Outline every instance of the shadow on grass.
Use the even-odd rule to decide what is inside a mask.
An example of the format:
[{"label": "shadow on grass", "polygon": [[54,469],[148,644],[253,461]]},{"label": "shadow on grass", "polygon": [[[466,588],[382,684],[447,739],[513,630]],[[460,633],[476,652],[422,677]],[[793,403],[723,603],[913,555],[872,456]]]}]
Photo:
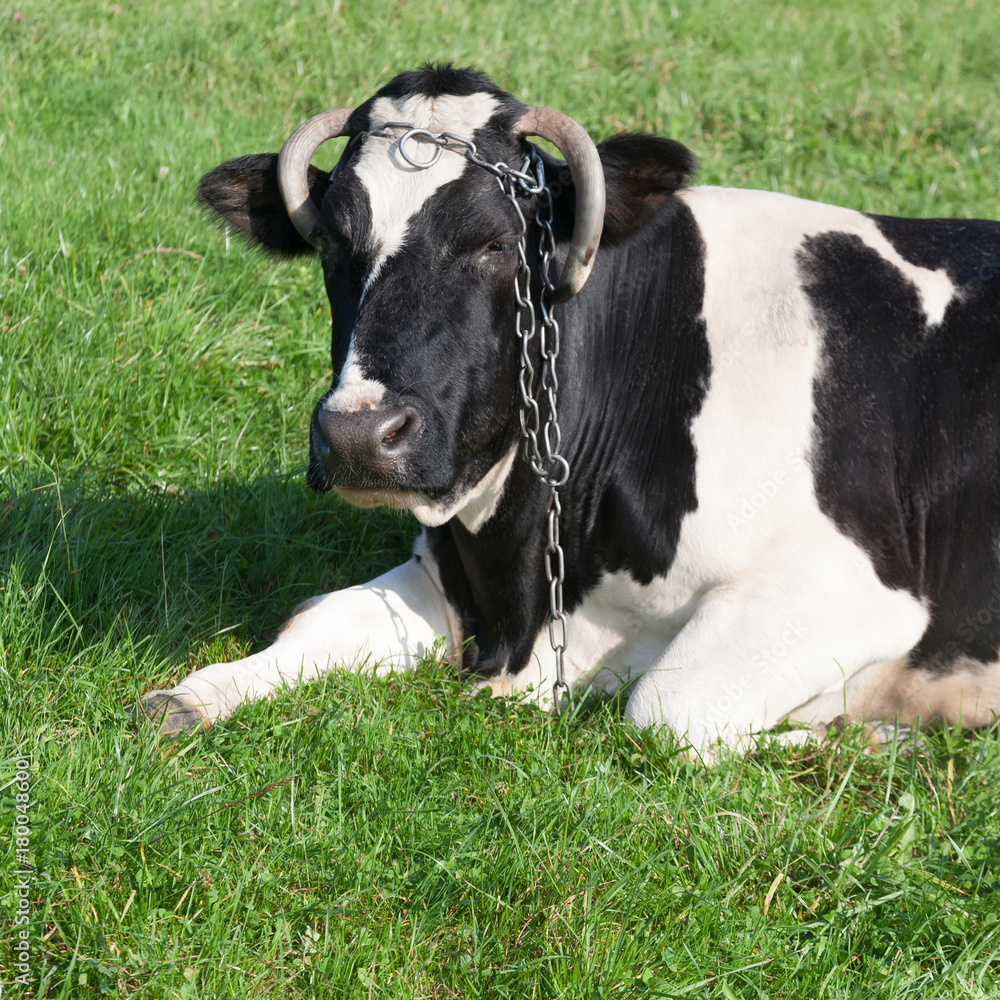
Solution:
[{"label": "shadow on grass", "polygon": [[126,646],[130,660],[163,680],[162,667],[173,661],[181,674],[215,653],[240,652],[268,643],[296,604],[307,597],[367,580],[406,558],[415,528],[409,519],[390,512],[354,510],[335,497],[309,494],[299,476],[272,475],[245,482],[230,478],[182,493],[130,489],[82,475],[15,491],[0,483],[0,663],[23,676],[67,668],[79,660],[113,658],[113,649]]}]

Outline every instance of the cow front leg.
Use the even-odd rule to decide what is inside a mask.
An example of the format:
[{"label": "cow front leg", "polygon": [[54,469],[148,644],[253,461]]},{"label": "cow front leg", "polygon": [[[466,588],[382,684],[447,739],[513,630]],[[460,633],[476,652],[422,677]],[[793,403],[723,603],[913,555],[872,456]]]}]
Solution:
[{"label": "cow front leg", "polygon": [[869,663],[900,656],[915,644],[926,626],[927,613],[911,595],[884,587],[871,575],[853,575],[854,588],[826,589],[816,585],[815,577],[805,580],[791,576],[779,588],[767,579],[720,587],[708,593],[691,618],[656,663],[636,681],[626,708],[626,718],[640,726],[667,726],[709,760],[718,744],[743,751],[752,747],[758,734],[773,726],[811,698],[844,682]]},{"label": "cow front leg", "polygon": [[173,689],[151,691],[141,699],[142,710],[166,733],[202,727],[228,716],[242,703],[266,697],[278,688],[316,678],[335,665],[353,669],[372,667],[377,674],[410,669],[432,650],[439,637],[444,637],[449,651],[461,641],[428,555],[417,556],[366,584],[310,599],[298,607],[270,647],[238,661],[213,664],[193,672]]}]

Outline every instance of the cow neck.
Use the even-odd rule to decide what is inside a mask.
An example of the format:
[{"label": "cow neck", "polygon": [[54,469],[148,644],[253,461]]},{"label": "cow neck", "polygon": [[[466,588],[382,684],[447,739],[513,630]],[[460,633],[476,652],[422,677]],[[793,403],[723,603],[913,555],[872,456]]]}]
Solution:
[{"label": "cow neck", "polygon": [[709,385],[711,362],[703,311],[705,248],[692,213],[682,201],[673,199],[628,240],[616,246],[602,246],[592,277],[578,299],[567,304],[562,319],[566,331],[562,376],[573,391],[565,393],[562,414],[573,475],[566,494],[567,571],[575,584],[566,602],[569,610],[608,573],[624,572],[642,586],[668,573],[675,559],[683,518],[697,508],[693,422],[700,411]]},{"label": "cow neck", "polygon": [[447,597],[460,612],[464,634],[468,640],[463,652],[463,669],[489,679],[503,673],[516,674],[527,661],[536,636],[545,626],[549,603],[543,561],[546,540],[543,531],[549,493],[523,460],[515,462],[493,516],[475,533],[469,531],[456,517],[440,528],[427,529]]},{"label": "cow neck", "polygon": [[[586,288],[561,309],[564,339],[561,369],[564,391],[560,413],[572,475],[562,491],[566,579],[565,610],[569,615],[608,573],[625,573],[641,586],[667,574],[674,562],[683,518],[697,508],[694,443],[691,428],[707,392],[711,363],[702,311],[704,291],[704,246],[691,212],[680,202],[662,211],[626,243],[602,248]],[[485,677],[517,672],[525,666],[547,615],[547,587],[542,567],[546,493],[523,461],[515,463],[493,517],[473,536],[453,520],[441,530],[442,559],[450,565],[449,595],[466,616],[466,635],[476,637],[464,664]]]}]

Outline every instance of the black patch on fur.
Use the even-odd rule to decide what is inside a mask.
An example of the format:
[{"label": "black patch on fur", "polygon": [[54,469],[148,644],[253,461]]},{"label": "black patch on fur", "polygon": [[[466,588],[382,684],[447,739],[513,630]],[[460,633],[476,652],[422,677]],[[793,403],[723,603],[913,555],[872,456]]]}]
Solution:
[{"label": "black patch on fur", "polygon": [[870,555],[882,582],[926,600],[932,620],[910,659],[913,664],[944,672],[961,656],[993,663],[1000,647],[1000,392],[1000,223],[877,218],[876,223],[904,259],[923,268],[944,268],[959,289],[939,326],[928,327],[916,285],[857,236],[834,231],[806,239],[798,256],[806,290],[824,334],[823,361],[814,388],[817,427],[812,460],[818,499],[823,510]]},{"label": "black patch on fur", "polygon": [[456,67],[450,63],[435,64],[428,62],[420,70],[401,72],[375,94],[375,98],[382,97],[394,98],[414,96],[423,96],[434,99],[444,95],[455,96],[468,96],[478,93],[486,93],[501,98],[510,98],[489,77],[471,67]]}]

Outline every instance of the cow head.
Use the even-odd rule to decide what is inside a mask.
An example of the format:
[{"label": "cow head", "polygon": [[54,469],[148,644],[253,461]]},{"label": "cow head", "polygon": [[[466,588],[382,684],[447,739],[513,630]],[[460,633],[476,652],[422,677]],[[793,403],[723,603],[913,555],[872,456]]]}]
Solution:
[{"label": "cow head", "polygon": [[[555,208],[557,234],[569,243],[556,294],[562,300],[576,293],[588,276],[604,222],[604,180],[598,153],[582,128],[564,116],[521,104],[479,73],[446,67],[401,74],[360,107],[329,112],[310,120],[289,139],[280,155],[259,154],[228,161],[203,177],[199,198],[263,247],[288,255],[318,250],[331,305],[333,385],[316,406],[311,425],[308,482],[315,490],[333,489],[358,506],[386,505],[412,509],[425,524],[444,523],[483,484],[502,479],[518,440],[518,348],[513,291],[520,223],[493,173],[466,160],[462,146],[443,149],[431,167],[414,167],[403,153],[430,161],[437,147],[410,140],[406,150],[399,149],[404,129],[383,129],[386,122],[404,122],[438,135],[447,132],[473,140],[482,159],[519,167],[530,150],[526,135],[540,135],[556,143],[569,167],[547,159],[550,176],[561,176]],[[309,164],[320,143],[338,135],[350,137],[336,167],[328,174]],[[524,195],[521,207],[531,226],[535,199]]]}]

